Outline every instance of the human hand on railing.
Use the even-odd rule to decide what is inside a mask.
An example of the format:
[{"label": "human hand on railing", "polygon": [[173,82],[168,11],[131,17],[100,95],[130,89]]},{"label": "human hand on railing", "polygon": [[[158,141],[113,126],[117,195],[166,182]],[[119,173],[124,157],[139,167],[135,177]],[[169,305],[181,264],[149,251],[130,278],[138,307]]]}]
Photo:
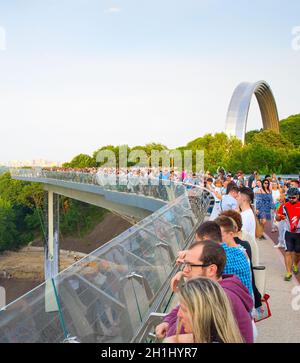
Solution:
[{"label": "human hand on railing", "polygon": [[165,322],[162,323],[157,326],[156,325],[155,333],[157,338],[160,339],[164,339],[166,335],[167,331],[169,327],[169,323]]},{"label": "human hand on railing", "polygon": [[170,286],[172,291],[175,293],[178,292],[178,285],[182,280],[184,278],[184,274],[183,271],[180,271],[172,278]]}]

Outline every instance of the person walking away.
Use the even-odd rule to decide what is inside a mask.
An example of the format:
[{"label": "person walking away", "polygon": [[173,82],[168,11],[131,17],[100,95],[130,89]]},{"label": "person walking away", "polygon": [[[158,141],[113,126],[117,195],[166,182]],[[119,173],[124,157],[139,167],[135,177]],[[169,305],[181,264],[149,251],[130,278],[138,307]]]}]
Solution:
[{"label": "person walking away", "polygon": [[289,201],[280,206],[277,214],[277,220],[284,220],[286,223],[286,229],[285,238],[286,246],[285,257],[286,273],[284,279],[286,281],[290,281],[292,278],[292,273],[297,274],[299,273],[299,269],[298,265],[300,260],[300,204],[299,197],[300,193],[297,188],[290,188],[287,193],[287,196]]},{"label": "person walking away", "polygon": [[248,180],[248,187],[252,189],[253,189],[253,182],[255,181],[257,173],[258,172],[254,171],[253,172],[250,176]]},{"label": "person walking away", "polygon": [[276,221],[276,212],[280,205],[281,193],[279,185],[276,180],[275,183],[273,180],[272,185],[272,196],[274,208],[272,208],[271,213],[272,227],[272,231],[273,233],[277,231],[278,231],[278,229],[275,223]]},{"label": "person walking away", "polygon": [[261,193],[257,194],[256,197],[256,213],[258,217],[260,223],[263,229],[264,229],[267,223],[267,221],[271,221],[271,210],[275,208],[274,207],[272,195],[272,191],[270,185],[270,180],[268,179],[264,179],[262,186]]},{"label": "person walking away", "polygon": [[281,190],[281,193],[279,206],[276,211],[276,215],[275,218],[277,222],[278,228],[278,242],[275,246],[274,244],[274,248],[286,248],[285,239],[286,228],[286,224],[285,220],[282,220],[278,221],[277,216],[279,208],[285,204],[286,203],[286,199],[285,194],[283,190]]}]

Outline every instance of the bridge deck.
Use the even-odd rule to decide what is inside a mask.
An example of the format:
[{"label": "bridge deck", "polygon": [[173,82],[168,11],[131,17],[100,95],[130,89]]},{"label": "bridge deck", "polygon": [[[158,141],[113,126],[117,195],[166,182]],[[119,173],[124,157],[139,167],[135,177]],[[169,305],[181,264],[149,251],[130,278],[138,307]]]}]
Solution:
[{"label": "bridge deck", "polygon": [[[274,243],[277,243],[277,234],[270,232],[270,228],[266,228],[266,233],[267,240],[258,241],[260,252],[260,264],[267,266],[267,276],[266,291],[270,296],[270,304],[272,317],[261,322],[257,323],[258,333],[258,343],[300,343],[300,310],[296,311],[292,309],[292,301],[296,297],[292,293],[293,287],[299,286],[299,282],[295,276],[290,283],[283,280],[285,271],[283,251],[274,248]],[[298,304],[300,308],[299,299],[298,297]],[[300,288],[297,297],[300,294]]]}]

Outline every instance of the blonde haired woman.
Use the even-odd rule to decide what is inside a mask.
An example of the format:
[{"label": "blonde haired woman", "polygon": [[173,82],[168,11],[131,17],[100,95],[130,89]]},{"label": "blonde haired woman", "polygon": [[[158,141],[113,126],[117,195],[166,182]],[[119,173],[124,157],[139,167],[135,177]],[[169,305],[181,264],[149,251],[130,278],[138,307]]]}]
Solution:
[{"label": "blonde haired woman", "polygon": [[180,308],[178,312],[179,324],[177,332],[180,332],[182,324],[186,335],[177,335],[166,339],[164,342],[169,343],[244,343],[232,312],[230,303],[225,293],[220,285],[216,282],[207,278],[199,278],[190,280],[179,289]]}]

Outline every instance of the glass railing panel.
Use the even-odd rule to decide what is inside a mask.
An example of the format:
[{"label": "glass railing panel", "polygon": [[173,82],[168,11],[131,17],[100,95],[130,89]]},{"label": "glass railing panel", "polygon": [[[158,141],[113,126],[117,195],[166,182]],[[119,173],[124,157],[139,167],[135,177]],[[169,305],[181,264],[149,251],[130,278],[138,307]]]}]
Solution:
[{"label": "glass railing panel", "polygon": [[[202,191],[191,190],[188,197],[186,192],[175,198],[177,185],[167,187],[162,185],[149,188],[150,194],[171,200],[167,205],[92,253],[55,277],[54,285],[49,281],[10,305],[0,312],[0,341],[41,342],[60,342],[72,335],[81,342],[129,342],[137,331],[173,272],[176,255],[179,249],[185,248],[186,243],[194,227],[194,223],[203,219],[209,204],[209,198],[204,197]],[[74,182],[95,183],[94,176],[72,174],[67,177]],[[55,173],[55,178],[68,179],[63,173]],[[144,195],[147,189],[139,189]],[[160,306],[167,306],[167,301]]]},{"label": "glass railing panel", "polygon": [[[192,232],[193,227],[192,223],[188,217],[192,218],[191,217],[190,213],[188,211],[178,208],[173,208],[169,209],[169,211],[163,215],[162,215],[160,219],[161,223],[181,227],[185,238]],[[182,244],[180,247],[182,248]]]},{"label": "glass railing panel", "polygon": [[61,301],[61,309],[64,319],[66,329],[70,335],[75,335],[80,342],[103,342],[108,341],[113,342],[120,342],[127,341],[131,338],[135,328],[142,321],[138,311],[137,301],[134,297],[134,292],[133,287],[130,281],[126,281],[120,286],[110,286],[113,291],[109,294],[103,288],[103,282],[98,279],[91,279],[87,274],[69,274],[69,276],[57,276],[56,281]]},{"label": "glass railing panel", "polygon": [[177,252],[183,248],[184,244],[184,235],[182,229],[178,228],[181,226],[170,224],[172,223],[167,223],[162,219],[157,219],[153,224],[154,229],[156,234],[161,240],[166,241],[170,244],[175,254],[177,254]]},{"label": "glass railing panel", "polygon": [[7,306],[5,310],[0,311],[0,342],[53,342],[62,341],[64,337],[52,283],[47,282],[41,285],[15,302]]},{"label": "glass railing panel", "polygon": [[[107,190],[136,194],[163,200],[167,202],[175,199],[186,192],[185,187],[179,183],[175,183],[163,180],[145,178],[134,176],[124,176],[120,178],[114,174],[96,173],[68,172],[50,171],[46,171],[38,168],[36,169],[11,169],[11,175],[15,177],[52,179],[76,183],[91,184],[100,186]],[[127,185],[120,185],[124,183]]]},{"label": "glass railing panel", "polygon": [[[128,259],[129,265],[130,270],[139,274],[145,277],[148,281],[152,289],[153,293],[156,293],[166,279],[168,273],[166,265],[161,253],[160,248],[156,246],[159,242],[156,237],[148,233],[143,230],[139,230],[122,243],[122,247],[129,252],[134,255],[140,259]],[[130,264],[133,262],[133,265]]]}]

